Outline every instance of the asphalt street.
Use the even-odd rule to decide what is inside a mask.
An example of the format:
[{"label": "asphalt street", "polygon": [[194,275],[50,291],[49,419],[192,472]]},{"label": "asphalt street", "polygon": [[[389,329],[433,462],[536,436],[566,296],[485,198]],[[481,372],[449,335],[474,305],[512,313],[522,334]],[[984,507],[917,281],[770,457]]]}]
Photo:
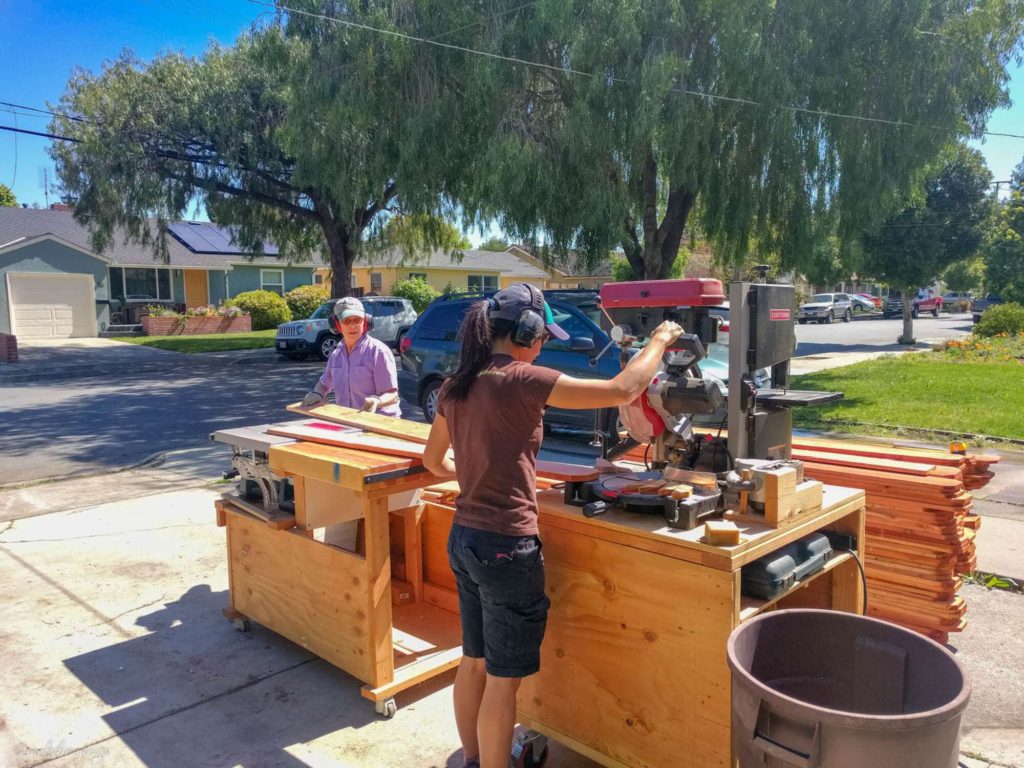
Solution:
[{"label": "asphalt street", "polygon": [[[205,447],[209,434],[217,429],[288,420],[285,406],[300,399],[311,388],[322,368],[322,363],[279,360],[269,349],[256,363],[244,365],[193,365],[199,355],[181,356],[165,353],[161,362],[148,361],[146,369],[134,370],[132,365],[120,365],[101,375],[86,378],[0,385],[0,485],[30,482],[55,477],[102,473],[136,464],[158,454]],[[849,324],[797,326],[799,356],[848,352],[855,353],[901,348],[894,343],[902,321],[860,318]],[[970,332],[970,316],[919,318],[914,329],[919,339],[961,336]],[[574,455],[596,455],[587,436],[562,435],[547,437],[544,447],[545,458],[567,461]],[[407,418],[423,418],[414,404],[402,403]]]}]

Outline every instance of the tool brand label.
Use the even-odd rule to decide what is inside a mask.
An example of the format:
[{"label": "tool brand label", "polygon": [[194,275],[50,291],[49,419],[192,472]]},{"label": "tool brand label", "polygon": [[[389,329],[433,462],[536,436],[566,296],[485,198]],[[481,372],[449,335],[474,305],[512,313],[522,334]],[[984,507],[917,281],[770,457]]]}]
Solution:
[{"label": "tool brand label", "polygon": [[787,309],[769,309],[769,319],[772,321],[787,321],[791,319],[791,310]]}]

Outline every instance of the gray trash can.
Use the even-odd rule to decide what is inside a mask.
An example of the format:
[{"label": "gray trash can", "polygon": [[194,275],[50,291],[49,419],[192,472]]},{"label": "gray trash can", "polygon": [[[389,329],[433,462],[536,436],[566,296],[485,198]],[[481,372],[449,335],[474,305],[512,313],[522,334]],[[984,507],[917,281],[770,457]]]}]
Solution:
[{"label": "gray trash can", "polygon": [[841,612],[803,609],[768,612],[738,626],[728,639],[728,661],[732,674],[732,738],[734,755],[742,768],[957,768],[960,721],[971,691],[966,672],[948,649],[920,635],[885,621]]}]

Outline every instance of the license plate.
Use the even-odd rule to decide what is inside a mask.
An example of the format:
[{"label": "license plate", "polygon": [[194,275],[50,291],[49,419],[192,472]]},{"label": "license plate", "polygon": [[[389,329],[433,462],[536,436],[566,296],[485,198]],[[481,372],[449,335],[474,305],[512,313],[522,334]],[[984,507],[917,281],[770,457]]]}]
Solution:
[{"label": "license plate", "polygon": [[283,349],[285,349],[287,346],[286,342],[280,340],[277,344],[278,348]]}]

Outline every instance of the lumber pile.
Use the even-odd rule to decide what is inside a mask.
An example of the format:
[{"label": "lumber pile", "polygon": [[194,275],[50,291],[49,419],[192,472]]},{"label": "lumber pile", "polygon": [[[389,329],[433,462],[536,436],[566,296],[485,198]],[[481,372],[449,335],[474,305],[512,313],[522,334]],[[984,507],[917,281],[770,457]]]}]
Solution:
[{"label": "lumber pile", "polygon": [[994,476],[989,467],[1000,459],[991,455],[958,456],[939,450],[907,448],[879,444],[820,438],[794,438],[793,458],[805,461],[805,475],[826,483],[863,489],[866,493],[865,566],[868,580],[869,614],[905,626],[941,642],[966,626],[966,604],[958,594],[962,584],[960,575],[976,569],[975,537],[981,518],[971,513],[972,491],[981,488]]}]

